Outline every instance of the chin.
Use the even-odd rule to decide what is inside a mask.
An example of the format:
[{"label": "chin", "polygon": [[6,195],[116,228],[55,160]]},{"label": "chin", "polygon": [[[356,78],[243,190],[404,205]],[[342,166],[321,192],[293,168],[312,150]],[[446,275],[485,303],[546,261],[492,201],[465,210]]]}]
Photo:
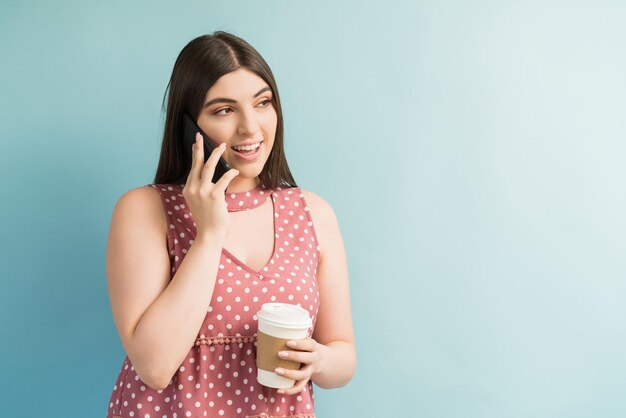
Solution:
[{"label": "chin", "polygon": [[247,166],[248,167],[245,166],[241,168],[239,167],[235,167],[231,166],[231,168],[236,168],[239,172],[238,176],[235,178],[246,179],[251,179],[255,178],[259,176],[263,168],[259,169],[253,167]]}]

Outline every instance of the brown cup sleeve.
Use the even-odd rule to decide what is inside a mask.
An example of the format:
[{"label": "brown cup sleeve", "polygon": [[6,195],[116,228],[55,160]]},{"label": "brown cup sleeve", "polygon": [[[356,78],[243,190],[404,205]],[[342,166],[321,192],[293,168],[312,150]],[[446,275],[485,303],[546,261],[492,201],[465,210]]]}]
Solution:
[{"label": "brown cup sleeve", "polygon": [[256,363],[258,368],[267,371],[274,372],[277,367],[292,370],[299,370],[302,364],[299,362],[278,358],[278,351],[292,351],[294,350],[286,345],[287,341],[294,340],[293,338],[289,339],[284,339],[271,336],[260,331],[257,331],[257,354]]}]

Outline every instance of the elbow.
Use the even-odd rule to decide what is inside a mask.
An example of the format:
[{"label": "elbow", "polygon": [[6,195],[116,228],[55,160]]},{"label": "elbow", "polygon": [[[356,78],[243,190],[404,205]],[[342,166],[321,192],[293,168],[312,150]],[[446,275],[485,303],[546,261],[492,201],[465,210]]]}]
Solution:
[{"label": "elbow", "polygon": [[140,377],[141,380],[149,387],[155,390],[163,390],[169,386],[171,379],[169,378],[165,378],[162,376],[146,376],[145,379]]},{"label": "elbow", "polygon": [[349,366],[347,367],[347,371],[343,381],[341,382],[339,387],[341,387],[347,385],[352,379],[356,371],[357,364],[356,351],[353,345],[352,350],[352,355],[350,358],[349,362]]},{"label": "elbow", "polygon": [[161,371],[157,370],[157,372],[150,379],[151,383],[150,387],[156,390],[163,390],[171,384],[174,373],[175,375],[176,368],[174,372],[165,371],[161,370]]},{"label": "elbow", "polygon": [[354,357],[350,363],[350,365],[348,368],[347,372],[344,377],[344,378],[339,384],[337,387],[342,387],[347,385],[352,379],[356,371],[356,357]]},{"label": "elbow", "polygon": [[356,371],[357,359],[356,355],[356,351],[354,343],[348,345],[349,347],[348,354],[345,358],[343,369],[343,373],[340,378],[333,387],[337,388],[345,386],[351,381]]},{"label": "elbow", "polygon": [[130,362],[134,367],[136,373],[140,380],[147,386],[155,390],[163,390],[169,385],[176,369],[171,373],[162,361],[158,361],[156,358],[146,356],[140,357],[137,353],[131,352],[132,357],[129,355]]},{"label": "elbow", "polygon": [[163,390],[169,386],[169,380],[168,383],[164,384],[160,383],[154,384],[151,386],[150,387],[155,390]]},{"label": "elbow", "polygon": [[171,377],[153,367],[148,367],[146,371],[141,370],[137,369],[137,374],[140,379],[144,384],[152,389],[157,390],[163,390],[168,387],[171,382]]}]

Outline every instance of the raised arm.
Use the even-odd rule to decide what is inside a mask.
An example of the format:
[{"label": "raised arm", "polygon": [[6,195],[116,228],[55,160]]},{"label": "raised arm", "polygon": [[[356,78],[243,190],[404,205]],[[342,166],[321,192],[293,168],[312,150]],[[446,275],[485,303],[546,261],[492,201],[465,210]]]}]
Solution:
[{"label": "raised arm", "polygon": [[154,389],[164,389],[191,349],[204,319],[211,300],[223,243],[220,238],[199,240],[193,243],[170,283],[171,269],[166,239],[166,222],[164,210],[157,191],[147,186],[127,192],[118,200],[113,212],[106,255],[106,273],[113,318],[124,348],[138,375],[145,384]]}]

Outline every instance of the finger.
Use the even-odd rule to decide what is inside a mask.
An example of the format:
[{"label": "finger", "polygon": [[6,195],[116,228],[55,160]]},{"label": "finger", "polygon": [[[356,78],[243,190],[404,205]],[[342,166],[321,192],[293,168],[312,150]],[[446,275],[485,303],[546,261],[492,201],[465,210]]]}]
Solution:
[{"label": "finger", "polygon": [[294,387],[288,389],[284,389],[278,390],[278,393],[282,395],[292,395],[300,393],[303,387],[298,386],[294,386]]},{"label": "finger", "polygon": [[306,385],[309,380],[308,378],[300,381],[296,381],[294,385],[290,388],[286,389],[282,389],[278,390],[278,393],[287,395],[291,395],[296,394],[302,391]]},{"label": "finger", "polygon": [[302,363],[309,364],[313,363],[316,360],[317,354],[313,352],[305,351],[280,351],[278,354],[279,358]]},{"label": "finger", "polygon": [[223,143],[214,149],[211,154],[202,168],[201,180],[207,179],[209,183],[211,183],[214,175],[215,169],[217,162],[225,150],[225,143]]},{"label": "finger", "polygon": [[200,171],[198,167],[201,166],[200,162],[203,161],[204,151],[203,142],[201,134],[197,131],[195,143],[192,148],[192,158],[191,165],[187,180],[186,185],[188,185],[195,181],[200,179]]},{"label": "finger", "polygon": [[[312,375],[313,369],[312,364],[309,364],[304,367],[298,370],[294,370],[278,368],[276,369],[276,373],[284,377],[296,380],[296,381],[301,380],[308,379]],[[279,373],[279,370],[282,370],[282,373]]]},{"label": "finger", "polygon": [[295,385],[291,388],[294,394],[300,393],[303,390],[309,379],[308,378],[303,380],[295,383],[297,384]]},{"label": "finger", "polygon": [[307,351],[316,351],[317,344],[315,340],[311,338],[306,338],[299,340],[291,340],[287,342],[288,346],[296,350]]},{"label": "finger", "polygon": [[238,175],[239,175],[239,171],[233,168],[228,171],[215,183],[214,190],[222,194],[225,194],[226,189],[231,181]]}]

